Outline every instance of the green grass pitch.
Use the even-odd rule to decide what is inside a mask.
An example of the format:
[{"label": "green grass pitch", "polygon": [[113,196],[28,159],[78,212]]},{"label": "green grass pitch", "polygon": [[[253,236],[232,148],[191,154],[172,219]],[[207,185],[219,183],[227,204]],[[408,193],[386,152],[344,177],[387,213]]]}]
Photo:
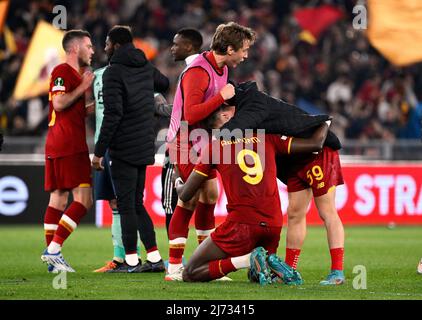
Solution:
[{"label": "green grass pitch", "polygon": [[[109,229],[100,229],[90,226],[80,226],[67,242],[62,253],[77,273],[66,274],[67,289],[53,289],[53,282],[55,275],[47,273],[45,264],[41,263],[40,256],[44,248],[42,224],[38,226],[0,226],[1,243],[0,276],[0,300],[29,299],[103,299],[194,300],[198,299],[213,300],[331,299],[422,299],[422,275],[416,274],[416,267],[422,255],[422,227],[397,227],[391,230],[384,227],[346,227],[346,247],[345,264],[346,284],[338,287],[321,287],[318,282],[326,276],[330,266],[330,261],[326,238],[325,229],[318,227],[309,228],[308,233],[299,263],[299,269],[305,281],[304,285],[297,287],[275,285],[263,287],[249,283],[244,270],[230,274],[234,282],[190,283],[176,283],[164,281],[164,274],[98,274],[91,272],[112,257],[111,235]],[[354,277],[364,275],[352,272],[357,264],[366,267],[367,289],[356,290],[353,286]],[[167,259],[168,247],[165,229],[156,229],[159,248],[163,257]],[[194,234],[191,229],[185,256],[189,257],[196,245]],[[278,254],[284,258],[285,232],[283,233]]]}]

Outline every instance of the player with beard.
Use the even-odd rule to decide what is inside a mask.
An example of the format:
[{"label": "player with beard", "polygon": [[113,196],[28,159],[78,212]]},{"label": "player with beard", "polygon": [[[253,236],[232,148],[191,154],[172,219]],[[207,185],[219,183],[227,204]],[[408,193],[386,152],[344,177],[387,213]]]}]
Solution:
[{"label": "player with beard", "polygon": [[[61,251],[64,242],[76,228],[89,209],[92,205],[90,160],[86,138],[85,120],[87,112],[85,93],[90,87],[94,78],[93,72],[83,70],[90,65],[92,56],[94,52],[90,34],[86,31],[80,30],[71,30],[65,33],[62,44],[66,54],[66,62],[55,67],[52,72],[50,82],[49,99],[48,130],[45,148],[45,190],[50,192],[50,200],[44,218],[44,228],[47,247],[40,258],[48,264],[48,271],[53,272],[60,271],[75,272],[62,256]],[[73,201],[66,209],[70,191],[73,196]]]}]

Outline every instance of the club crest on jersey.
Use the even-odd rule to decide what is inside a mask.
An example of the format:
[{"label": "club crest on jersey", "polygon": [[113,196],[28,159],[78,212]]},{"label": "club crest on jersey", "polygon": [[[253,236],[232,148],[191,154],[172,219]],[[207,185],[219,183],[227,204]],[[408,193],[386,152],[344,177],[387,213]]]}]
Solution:
[{"label": "club crest on jersey", "polygon": [[52,91],[65,91],[64,80],[63,78],[59,77],[54,80],[54,85],[52,89]]}]

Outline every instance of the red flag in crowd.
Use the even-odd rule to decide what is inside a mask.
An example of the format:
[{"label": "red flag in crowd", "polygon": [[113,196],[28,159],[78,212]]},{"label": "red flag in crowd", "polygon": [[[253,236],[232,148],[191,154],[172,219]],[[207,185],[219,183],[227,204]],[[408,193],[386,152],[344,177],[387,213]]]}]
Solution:
[{"label": "red flag in crowd", "polygon": [[303,30],[300,36],[301,39],[315,45],[318,41],[321,34],[329,27],[340,19],[344,17],[343,11],[336,7],[331,5],[323,5],[318,7],[312,8],[307,8],[299,9],[294,12],[294,16],[297,21],[299,25]]}]

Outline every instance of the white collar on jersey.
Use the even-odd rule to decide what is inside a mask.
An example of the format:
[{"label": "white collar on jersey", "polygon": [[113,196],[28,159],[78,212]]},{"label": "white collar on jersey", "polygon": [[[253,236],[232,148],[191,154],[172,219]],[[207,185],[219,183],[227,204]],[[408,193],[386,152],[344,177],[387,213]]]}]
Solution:
[{"label": "white collar on jersey", "polygon": [[185,62],[187,66],[191,64],[199,54],[195,54],[188,56],[185,60]]}]

